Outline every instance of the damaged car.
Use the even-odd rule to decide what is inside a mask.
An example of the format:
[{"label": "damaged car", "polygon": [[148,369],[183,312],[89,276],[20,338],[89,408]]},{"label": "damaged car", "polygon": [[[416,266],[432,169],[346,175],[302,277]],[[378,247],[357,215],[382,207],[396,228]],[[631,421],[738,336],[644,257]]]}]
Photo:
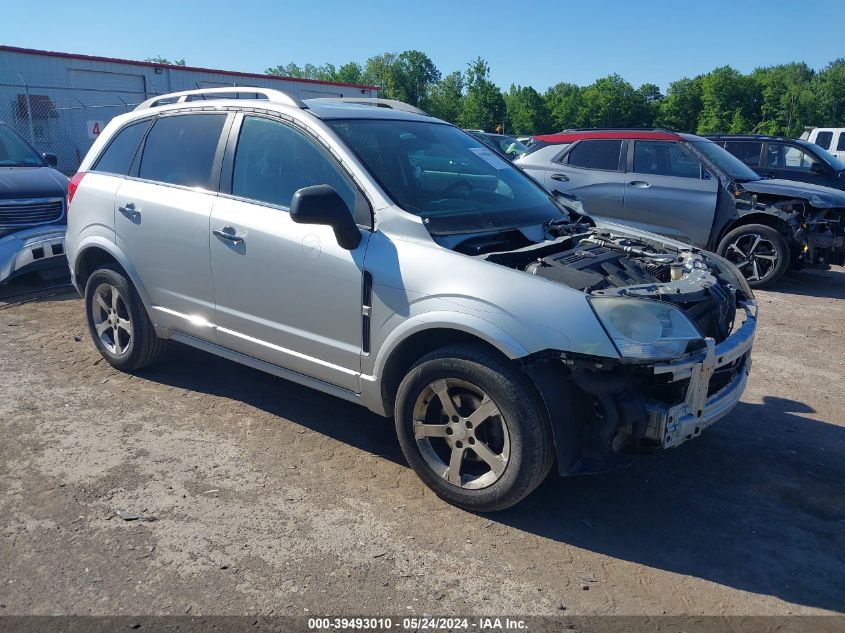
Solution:
[{"label": "damaged car", "polygon": [[73,281],[82,296],[92,342],[112,367],[135,372],[159,360],[169,340],[186,344],[361,405],[393,420],[403,453],[422,481],[447,502],[476,511],[497,511],[516,504],[538,486],[554,467],[561,475],[587,472],[625,452],[676,448],[728,414],[740,400],[750,370],[757,315],[754,294],[737,268],[723,257],[650,233],[588,218],[573,197],[555,196],[472,136],[409,105],[380,99],[350,103],[329,98],[305,100],[263,88],[202,89],[157,97],[114,119],[97,139],[69,186],[68,252]]},{"label": "damaged car", "polygon": [[822,266],[840,259],[843,251],[843,219],[845,215],[845,192],[809,183],[762,178],[747,165],[713,141],[701,137],[662,130],[569,130],[558,134],[537,137],[530,149],[514,162],[550,190],[575,194],[580,198],[591,215],[667,236],[716,252],[736,265],[752,287],[766,288],[779,280],[789,267]]},{"label": "damaged car", "polygon": [[66,263],[64,257],[64,239],[66,227],[65,200],[68,178],[56,170],[56,156],[51,154],[41,154],[8,126],[0,123],[0,284],[28,272],[43,271],[56,271],[66,276]]}]

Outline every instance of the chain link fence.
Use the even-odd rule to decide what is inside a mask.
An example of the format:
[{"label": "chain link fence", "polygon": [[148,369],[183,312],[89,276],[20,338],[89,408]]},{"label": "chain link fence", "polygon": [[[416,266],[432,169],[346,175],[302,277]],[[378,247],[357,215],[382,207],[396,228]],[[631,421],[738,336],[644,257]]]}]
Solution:
[{"label": "chain link fence", "polygon": [[68,175],[74,173],[99,133],[113,117],[129,111],[154,93],[129,90],[122,86],[90,88],[66,86],[27,81],[22,77],[20,83],[0,83],[0,121],[15,130],[41,152],[57,154],[58,169]]}]

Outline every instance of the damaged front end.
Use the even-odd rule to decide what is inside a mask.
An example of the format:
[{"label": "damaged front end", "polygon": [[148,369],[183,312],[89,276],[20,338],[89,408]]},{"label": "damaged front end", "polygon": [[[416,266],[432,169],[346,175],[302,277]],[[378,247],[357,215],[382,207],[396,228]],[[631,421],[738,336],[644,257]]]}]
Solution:
[{"label": "damaged front end", "polygon": [[543,395],[553,422],[560,473],[567,474],[591,470],[622,451],[675,447],[692,438],[732,410],[743,393],[751,364],[750,353],[756,328],[756,303],[747,282],[730,263],[718,256],[656,237],[633,237],[627,229],[565,228],[556,240],[508,252],[491,253],[484,258],[584,291],[621,357],[614,359],[550,350],[525,359],[523,365]]},{"label": "damaged front end", "polygon": [[834,191],[829,194],[821,194],[811,190],[801,192],[808,197],[787,197],[783,195],[781,181],[756,181],[738,186],[734,192],[737,214],[741,217],[754,213],[765,213],[781,220],[787,237],[791,239],[793,250],[792,264],[799,267],[808,266],[826,267],[831,263],[842,263],[845,246],[845,210],[842,206],[842,192]]}]

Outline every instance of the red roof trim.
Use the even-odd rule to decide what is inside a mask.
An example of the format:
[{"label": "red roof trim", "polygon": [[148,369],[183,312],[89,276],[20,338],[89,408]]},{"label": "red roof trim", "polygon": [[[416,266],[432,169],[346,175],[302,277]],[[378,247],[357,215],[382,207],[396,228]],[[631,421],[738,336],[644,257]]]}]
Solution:
[{"label": "red roof trim", "polygon": [[681,140],[680,135],[669,132],[657,131],[638,131],[634,130],[630,131],[621,130],[617,131],[607,130],[595,130],[593,131],[587,131],[569,132],[539,136],[534,137],[536,141],[540,141],[554,144],[571,143],[579,140],[594,139],[624,139],[657,140]]},{"label": "red roof trim", "polygon": [[222,74],[248,78],[274,79],[305,83],[338,86],[372,90],[379,90],[378,86],[338,82],[253,73],[189,66],[185,66],[116,58],[42,50],[0,45],[0,52],[4,51],[18,53],[61,58],[127,64],[155,68],[164,68],[176,70],[183,70],[216,74]]}]

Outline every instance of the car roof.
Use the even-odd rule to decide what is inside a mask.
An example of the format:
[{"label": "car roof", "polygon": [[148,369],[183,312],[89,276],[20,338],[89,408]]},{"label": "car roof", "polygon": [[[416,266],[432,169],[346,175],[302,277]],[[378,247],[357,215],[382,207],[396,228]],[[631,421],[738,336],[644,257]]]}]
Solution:
[{"label": "car roof", "polygon": [[323,120],[340,119],[382,119],[419,121],[439,123],[446,123],[429,115],[360,103],[336,102],[320,99],[309,99],[304,102],[309,107],[306,111]]},{"label": "car roof", "polygon": [[619,129],[597,128],[591,129],[565,130],[559,133],[535,136],[533,140],[551,144],[557,144],[570,143],[582,140],[597,140],[602,139],[669,140],[675,141],[684,140],[701,140],[701,137],[664,130],[652,129]]},{"label": "car roof", "polygon": [[[375,119],[421,121],[448,124],[421,111],[410,111],[388,106],[386,100],[379,103],[362,99],[361,102],[336,100],[329,98],[318,98],[299,101],[299,107],[287,103],[266,99],[244,98],[213,98],[161,104],[145,108],[140,107],[126,114],[133,115],[126,118],[137,118],[161,112],[180,110],[219,108],[224,109],[249,109],[258,108],[288,113],[295,111],[304,112],[323,120],[342,119]],[[395,102],[400,106],[413,107]]]},{"label": "car roof", "polygon": [[777,135],[747,134],[716,134],[714,135],[707,135],[707,138],[714,140],[737,140],[760,141],[768,140],[794,142],[801,142],[801,140],[789,137]]}]

